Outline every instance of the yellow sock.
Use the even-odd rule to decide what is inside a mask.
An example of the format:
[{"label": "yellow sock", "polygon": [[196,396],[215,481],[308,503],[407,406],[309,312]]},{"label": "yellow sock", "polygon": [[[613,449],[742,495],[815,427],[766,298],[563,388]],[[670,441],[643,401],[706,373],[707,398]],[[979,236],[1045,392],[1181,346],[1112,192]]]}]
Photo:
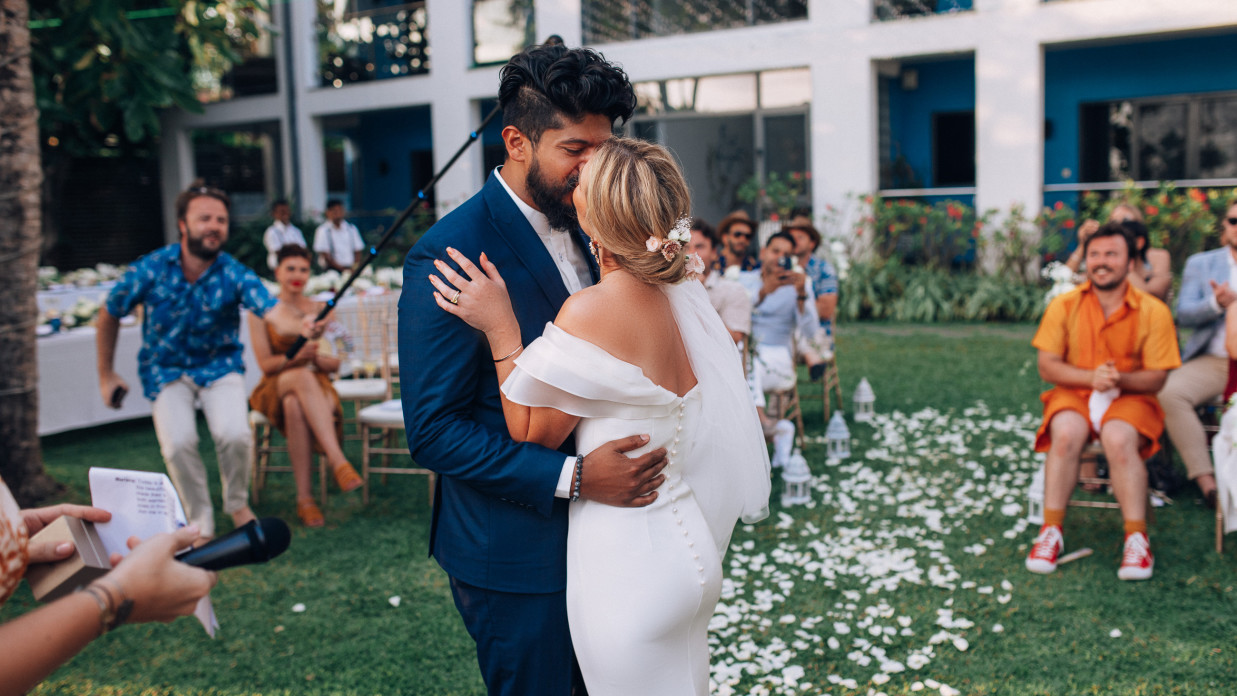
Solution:
[{"label": "yellow sock", "polygon": [[1140,532],[1146,535],[1147,531],[1147,524],[1145,520],[1124,520],[1124,531],[1127,536],[1131,534]]},{"label": "yellow sock", "polygon": [[1046,508],[1043,513],[1044,521],[1043,526],[1050,526],[1063,527],[1066,512],[1065,509],[1048,509]]}]

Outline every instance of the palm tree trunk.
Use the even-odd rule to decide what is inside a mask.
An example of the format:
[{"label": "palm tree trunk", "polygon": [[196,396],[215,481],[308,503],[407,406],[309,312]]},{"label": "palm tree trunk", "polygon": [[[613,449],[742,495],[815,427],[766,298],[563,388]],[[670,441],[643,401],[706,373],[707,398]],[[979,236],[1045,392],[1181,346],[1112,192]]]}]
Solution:
[{"label": "palm tree trunk", "polygon": [[36,324],[37,320],[36,281],[41,239],[41,176],[37,110],[30,64],[30,42],[27,0],[0,0],[0,269],[0,358],[0,474],[23,508],[59,488],[43,471],[37,427],[38,412]]}]

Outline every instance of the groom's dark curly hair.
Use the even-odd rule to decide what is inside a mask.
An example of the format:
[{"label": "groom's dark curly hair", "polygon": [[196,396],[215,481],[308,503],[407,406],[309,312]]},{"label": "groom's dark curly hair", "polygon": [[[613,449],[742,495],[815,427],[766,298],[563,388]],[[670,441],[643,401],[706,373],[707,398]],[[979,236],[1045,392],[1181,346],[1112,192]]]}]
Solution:
[{"label": "groom's dark curly hair", "polygon": [[530,47],[512,57],[502,70],[499,97],[504,126],[513,126],[536,144],[546,129],[564,127],[563,117],[576,124],[589,114],[604,114],[613,125],[618,119],[629,120],[636,106],[635,94],[624,70],[606,61],[598,52],[585,48],[569,49],[561,44],[550,43]]}]

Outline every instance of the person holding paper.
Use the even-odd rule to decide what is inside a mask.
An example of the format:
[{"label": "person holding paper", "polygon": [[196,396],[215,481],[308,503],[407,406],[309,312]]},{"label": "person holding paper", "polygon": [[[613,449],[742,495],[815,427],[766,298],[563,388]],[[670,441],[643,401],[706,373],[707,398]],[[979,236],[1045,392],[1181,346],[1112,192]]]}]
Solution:
[{"label": "person holding paper", "polygon": [[[277,302],[252,271],[221,250],[228,237],[230,200],[222,190],[196,185],[178,195],[176,205],[180,242],[154,251],[133,263],[111,291],[98,317],[97,356],[101,395],[104,402],[118,409],[129,387],[115,371],[113,363],[119,320],[140,304],[145,306],[139,367],[144,395],[153,402],[152,414],[161,452],[190,522],[197,525],[204,537],[214,537],[214,519],[205,469],[200,455],[195,406],[200,403],[215,444],[223,487],[223,508],[238,526],[256,518],[247,504],[252,436],[248,425],[242,344],[239,337],[240,310],[244,308],[263,317]],[[306,316],[305,332],[315,339],[321,335],[321,326]]]},{"label": "person holding paper", "polygon": [[[115,568],[82,590],[49,603],[0,626],[0,696],[23,694],[98,637],[123,623],[164,622],[192,614],[199,600],[210,592],[216,581],[216,574],[178,562],[173,557],[176,551],[193,543],[201,532],[191,525],[171,534],[161,534],[140,543],[136,537],[129,539],[130,554],[122,561],[117,553],[111,560]],[[107,522],[112,515],[98,508],[76,505],[61,505],[38,509],[20,510],[4,482],[0,480],[0,581],[0,604],[7,600],[30,565],[60,561],[74,553],[71,542],[53,546],[31,544],[30,537],[63,514],[94,522]]]},{"label": "person holding paper", "polygon": [[1067,502],[1078,478],[1080,457],[1087,442],[1099,437],[1110,466],[1112,484],[1124,518],[1125,542],[1118,577],[1123,580],[1149,580],[1154,565],[1146,532],[1147,473],[1143,462],[1158,450],[1165,417],[1155,396],[1171,371],[1180,365],[1175,329],[1167,305],[1127,281],[1136,251],[1134,240],[1120,223],[1106,223],[1084,242],[1088,281],[1051,301],[1032,343],[1038,350],[1039,376],[1056,386],[1043,393],[1044,421],[1037,434],[1035,450],[1045,453],[1044,522],[1025,562],[1029,572],[1052,573],[1064,546],[1062,530]]}]

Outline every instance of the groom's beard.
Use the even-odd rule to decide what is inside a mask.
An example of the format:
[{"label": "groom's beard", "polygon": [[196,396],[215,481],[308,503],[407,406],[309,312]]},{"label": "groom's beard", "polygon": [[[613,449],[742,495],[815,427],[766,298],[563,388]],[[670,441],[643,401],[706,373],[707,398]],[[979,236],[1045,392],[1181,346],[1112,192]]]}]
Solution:
[{"label": "groom's beard", "polygon": [[552,229],[574,230],[578,225],[577,215],[573,205],[563,202],[572,193],[578,182],[578,174],[573,174],[562,184],[557,185],[543,178],[538,159],[533,159],[526,177],[526,186],[535,205],[547,218]]}]

